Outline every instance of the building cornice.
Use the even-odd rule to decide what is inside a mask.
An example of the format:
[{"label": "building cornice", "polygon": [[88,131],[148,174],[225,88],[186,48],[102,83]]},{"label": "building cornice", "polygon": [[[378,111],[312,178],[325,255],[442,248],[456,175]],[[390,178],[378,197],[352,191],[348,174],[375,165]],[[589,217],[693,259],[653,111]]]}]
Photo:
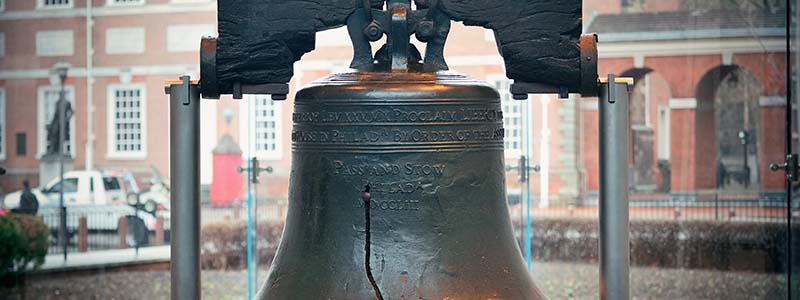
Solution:
[{"label": "building cornice", "polygon": [[[134,6],[103,6],[93,7],[92,12],[93,17],[115,16],[126,15],[170,14],[174,14],[198,12],[216,12],[217,6],[215,1],[209,1],[206,3],[154,4],[150,4]],[[81,17],[86,17],[86,7],[77,7],[75,8],[52,9],[16,10],[6,11],[0,12],[0,21],[7,21],[37,19],[68,18]]]},{"label": "building cornice", "polygon": [[[146,76],[163,75],[174,76],[177,74],[184,74],[188,73],[195,74],[199,73],[199,65],[195,64],[177,64],[173,65],[150,65],[111,67],[94,67],[92,70],[92,77],[110,77],[119,76],[123,74],[135,76]],[[50,78],[50,68],[40,68],[37,69],[0,70],[0,80],[27,79]],[[70,68],[69,77],[86,77],[87,72],[85,67]]]},{"label": "building cornice", "polygon": [[763,37],[775,37],[779,38],[785,36],[786,32],[784,28],[736,28],[722,29],[719,28],[715,29],[690,30],[676,31],[662,31],[642,32],[598,33],[600,42],[636,42],[658,40],[685,40],[708,39],[735,38],[745,38],[758,36]]},{"label": "building cornice", "polygon": [[639,55],[646,57],[665,56],[710,55],[710,54],[717,55],[724,53],[736,54],[745,53],[756,53],[758,54],[767,52],[780,53],[785,52],[785,39],[772,37],[756,38],[716,39],[689,40],[649,41],[603,42],[602,36],[598,46],[599,58],[609,58],[632,57]]}]

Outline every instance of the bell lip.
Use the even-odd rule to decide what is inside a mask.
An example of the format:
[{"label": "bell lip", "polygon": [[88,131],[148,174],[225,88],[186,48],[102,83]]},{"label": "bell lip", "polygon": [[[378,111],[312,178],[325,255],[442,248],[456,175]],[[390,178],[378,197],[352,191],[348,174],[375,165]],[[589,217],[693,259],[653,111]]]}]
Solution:
[{"label": "bell lip", "polygon": [[486,82],[474,78],[467,75],[451,71],[423,72],[368,72],[352,70],[348,72],[334,73],[307,84],[296,92],[295,101],[337,99],[368,99],[372,100],[381,99],[394,100],[417,99],[483,99],[499,101],[500,96],[497,90]]}]

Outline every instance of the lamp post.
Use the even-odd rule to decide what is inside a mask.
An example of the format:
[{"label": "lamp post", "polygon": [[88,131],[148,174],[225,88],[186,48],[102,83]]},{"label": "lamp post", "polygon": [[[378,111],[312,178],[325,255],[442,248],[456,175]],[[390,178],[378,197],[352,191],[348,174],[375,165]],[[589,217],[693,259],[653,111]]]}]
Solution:
[{"label": "lamp post", "polygon": [[56,107],[59,118],[59,140],[57,152],[59,163],[59,199],[60,215],[59,238],[59,243],[62,245],[64,261],[67,259],[67,239],[66,208],[64,204],[64,150],[66,122],[66,111],[65,90],[64,83],[67,77],[68,69],[67,65],[62,65],[56,64],[51,70],[51,78],[57,78],[60,85],[59,96]]},{"label": "lamp post", "polygon": [[749,188],[750,176],[750,169],[748,163],[748,153],[749,133],[745,130],[741,130],[738,132],[738,136],[740,143],[743,147],[743,175],[742,181],[745,188]]}]

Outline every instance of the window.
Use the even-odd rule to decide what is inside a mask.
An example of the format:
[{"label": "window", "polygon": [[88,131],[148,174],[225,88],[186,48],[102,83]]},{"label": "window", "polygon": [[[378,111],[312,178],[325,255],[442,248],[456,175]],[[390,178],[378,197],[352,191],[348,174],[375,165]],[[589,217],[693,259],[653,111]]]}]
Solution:
[{"label": "window", "polygon": [[202,36],[214,34],[216,31],[214,25],[210,24],[187,24],[185,25],[172,25],[167,28],[167,50],[170,52],[198,52],[200,48],[200,43]]},{"label": "window", "polygon": [[109,28],[106,30],[105,49],[107,54],[139,54],[144,53],[145,47],[145,29],[142,27],[120,27],[116,28]]},{"label": "window", "polygon": [[73,0],[39,0],[38,3],[38,8],[69,8],[73,7]]},{"label": "window", "polygon": [[504,138],[504,147],[508,155],[513,156],[519,155],[522,149],[523,124],[522,123],[522,101],[517,101],[512,98],[510,92],[510,82],[507,78],[498,79],[491,80],[491,81],[500,94],[501,104],[503,115],[503,124],[505,133]]},{"label": "window", "polygon": [[145,3],[145,0],[108,0],[107,3],[107,5],[141,5]]},{"label": "window", "polygon": [[3,0],[0,0],[0,11],[4,11],[5,9],[5,2],[7,1]]},{"label": "window", "polygon": [[[280,104],[272,100],[270,95],[247,95],[244,100],[247,105],[243,105],[247,111],[242,114],[248,117],[242,121],[246,122],[242,128],[243,132],[240,136],[247,137],[249,133],[249,142],[252,147],[253,154],[258,157],[264,159],[277,159],[281,157],[281,115]],[[243,142],[248,144],[248,141]]]},{"label": "window", "polygon": [[19,157],[24,157],[27,153],[27,149],[26,145],[27,141],[27,136],[25,132],[17,132],[16,135],[16,155]]},{"label": "window", "polygon": [[6,121],[5,90],[0,87],[0,160],[6,159],[6,151],[7,153],[6,146],[7,142],[6,141]]},{"label": "window", "polygon": [[[38,89],[37,118],[37,154],[39,157],[45,154],[47,149],[47,125],[52,122],[56,112],[56,104],[59,98],[60,87],[56,86],[43,86]],[[75,115],[69,120],[69,130],[65,140],[66,148],[64,152],[74,158],[75,140]],[[64,86],[65,98],[69,101],[73,110],[75,109],[75,97],[74,86]]]},{"label": "window", "polygon": [[103,181],[104,189],[108,191],[116,190],[120,190],[121,186],[119,180],[115,177],[103,177]]},{"label": "window", "polygon": [[[64,193],[74,193],[78,191],[78,178],[64,178]],[[61,187],[61,182],[57,182],[47,191],[50,193],[55,193],[60,191]]]},{"label": "window", "polygon": [[134,159],[146,158],[146,115],[145,86],[142,84],[125,84],[123,85],[111,85],[108,89],[107,117],[108,123],[108,147],[107,154],[109,158]]},{"label": "window", "polygon": [[72,56],[74,53],[74,46],[73,31],[69,30],[56,30],[52,31],[42,31],[36,32],[36,55],[41,56]]}]

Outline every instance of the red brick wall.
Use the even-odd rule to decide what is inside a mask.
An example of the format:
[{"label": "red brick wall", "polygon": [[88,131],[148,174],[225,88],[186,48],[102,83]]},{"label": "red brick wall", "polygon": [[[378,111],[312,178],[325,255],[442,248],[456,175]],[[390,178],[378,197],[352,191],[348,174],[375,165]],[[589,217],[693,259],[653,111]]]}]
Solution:
[{"label": "red brick wall", "polygon": [[784,190],[786,182],[784,172],[772,172],[769,168],[770,163],[780,163],[785,161],[785,135],[786,131],[785,124],[785,107],[767,106],[769,107],[761,107],[761,119],[762,125],[759,134],[758,160],[759,166],[759,173],[761,176],[761,189],[767,191]]},{"label": "red brick wall", "polygon": [[741,66],[760,81],[762,89],[762,94],[768,96],[781,95],[785,95],[785,61],[785,54],[781,53],[757,53],[755,54],[738,54],[734,55],[732,61],[734,65]]},{"label": "red brick wall", "polygon": [[[580,136],[581,160],[580,162],[583,169],[583,190],[596,193],[599,189],[599,151],[599,135],[598,128],[599,116],[597,110],[582,110],[580,114],[581,129]],[[597,101],[585,99],[584,101]]]},{"label": "red brick wall", "polygon": [[671,184],[673,192],[680,192],[693,191],[695,188],[694,176],[695,172],[695,139],[693,138],[695,127],[695,114],[693,109],[673,109],[671,112],[671,147],[670,147],[672,167]]},{"label": "red brick wall", "polygon": [[695,98],[695,90],[698,82],[706,73],[722,63],[721,55],[702,55],[700,56],[677,56],[649,57],[645,58],[645,66],[652,69],[662,75],[670,84],[673,98]]}]

